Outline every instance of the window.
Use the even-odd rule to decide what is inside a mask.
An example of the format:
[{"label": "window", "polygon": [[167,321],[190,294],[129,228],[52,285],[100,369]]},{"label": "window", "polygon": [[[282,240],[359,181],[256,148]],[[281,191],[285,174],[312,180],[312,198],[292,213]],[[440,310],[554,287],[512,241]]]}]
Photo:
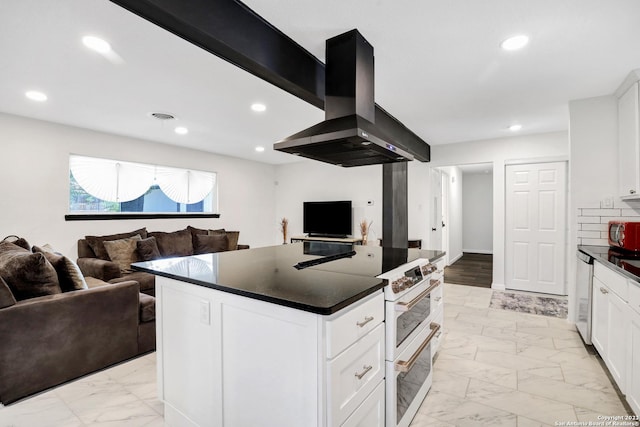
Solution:
[{"label": "window", "polygon": [[187,216],[207,214],[217,217],[217,181],[216,173],[113,160],[71,155],[70,159],[69,186],[69,216],[79,215],[83,217],[111,215],[117,218],[122,216],[139,217],[144,214],[152,214],[159,217],[169,214]]}]

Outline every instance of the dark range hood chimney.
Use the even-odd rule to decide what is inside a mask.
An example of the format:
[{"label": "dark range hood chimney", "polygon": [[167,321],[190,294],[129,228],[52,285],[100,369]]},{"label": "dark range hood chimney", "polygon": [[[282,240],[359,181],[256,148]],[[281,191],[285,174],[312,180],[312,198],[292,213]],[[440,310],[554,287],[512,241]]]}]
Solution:
[{"label": "dark range hood chimney", "polygon": [[345,167],[404,162],[415,159],[413,155],[394,144],[391,138],[375,126],[374,77],[374,63],[373,48],[356,29],[326,40],[325,121],[295,134],[274,144],[274,149],[296,155]]}]

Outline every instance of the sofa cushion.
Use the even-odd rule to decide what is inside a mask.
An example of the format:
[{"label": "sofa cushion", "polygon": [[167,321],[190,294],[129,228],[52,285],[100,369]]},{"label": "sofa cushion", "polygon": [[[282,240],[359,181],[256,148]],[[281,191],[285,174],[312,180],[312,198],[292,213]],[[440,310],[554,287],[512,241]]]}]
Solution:
[{"label": "sofa cushion", "polygon": [[228,238],[226,234],[216,234],[212,235],[195,235],[194,254],[201,254],[212,253],[216,252],[227,251],[229,247],[229,242]]},{"label": "sofa cushion", "polygon": [[3,278],[11,290],[16,300],[22,300],[40,296],[58,294],[62,292],[60,288],[56,271],[43,253],[33,253],[12,243],[5,242],[0,244],[0,274]]},{"label": "sofa cushion", "polygon": [[140,291],[151,295],[155,295],[155,277],[153,274],[140,271],[134,271],[127,274],[122,277],[113,279],[108,282],[111,283],[116,283],[133,280],[138,282]]},{"label": "sofa cushion", "polygon": [[161,257],[157,243],[156,238],[152,236],[141,240],[136,243],[139,259],[142,261],[149,261],[157,259]]},{"label": "sofa cushion", "polygon": [[139,298],[139,308],[140,322],[147,322],[155,320],[155,297],[142,293],[140,293]]},{"label": "sofa cushion", "polygon": [[88,287],[83,275],[76,263],[65,256],[57,252],[49,245],[43,245],[42,247],[34,246],[33,248],[33,252],[42,252],[57,272],[59,284],[62,292],[87,289]]},{"label": "sofa cushion", "polygon": [[141,228],[141,229],[126,233],[115,234],[111,235],[99,236],[84,236],[87,242],[95,254],[97,258],[105,260],[110,260],[110,259],[106,250],[103,243],[105,241],[109,241],[123,239],[131,237],[135,235],[140,235],[142,239],[147,238],[147,232],[146,228]]},{"label": "sofa cushion", "polygon": [[137,242],[141,241],[141,235],[136,235],[131,237],[123,239],[104,241],[103,243],[111,261],[115,262],[119,266],[121,273],[127,273],[131,271],[131,263],[138,261]]},{"label": "sofa cushion", "polygon": [[212,230],[206,229],[201,229],[190,226],[187,226],[187,229],[191,232],[192,236],[192,242],[194,247],[194,251],[195,253],[196,240],[196,236],[199,235],[207,235],[211,233],[209,232],[216,232],[223,233],[226,231],[223,229]]},{"label": "sofa cushion", "polygon": [[151,232],[147,235],[155,237],[160,253],[163,257],[169,257],[193,255],[192,233],[187,229],[172,232]]},{"label": "sofa cushion", "polygon": [[16,300],[13,294],[8,286],[2,277],[0,277],[0,309],[8,307],[16,304]]}]

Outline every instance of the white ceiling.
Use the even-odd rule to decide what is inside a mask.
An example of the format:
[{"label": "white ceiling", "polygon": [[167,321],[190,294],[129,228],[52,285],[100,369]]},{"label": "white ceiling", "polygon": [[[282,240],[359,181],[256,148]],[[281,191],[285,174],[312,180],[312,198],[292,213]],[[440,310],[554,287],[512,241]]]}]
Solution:
[{"label": "white ceiling", "polygon": [[[379,0],[268,0],[245,0],[246,4],[323,61],[325,39],[357,27],[376,49],[376,102],[431,145],[512,136],[507,127],[515,122],[523,125],[520,135],[568,129],[568,100],[611,94],[632,68],[640,68],[640,0],[483,0],[412,0],[399,3]],[[0,5],[0,111],[40,119],[183,146],[275,164],[300,160],[287,154],[272,152],[272,143],[324,119],[322,111],[266,83],[105,0],[1,0]],[[106,38],[123,61],[118,65],[83,47],[81,37],[89,34]],[[530,44],[520,52],[504,52],[497,46],[504,38],[521,32],[530,36]],[[50,100],[40,105],[24,98],[25,90],[38,89],[47,93]],[[175,123],[163,123],[147,116],[152,111],[170,112],[178,117]],[[268,111],[258,114],[249,109],[251,102],[265,102]],[[191,132],[183,137],[173,133],[173,126],[186,126]],[[263,154],[253,151],[258,144],[267,148]]]}]

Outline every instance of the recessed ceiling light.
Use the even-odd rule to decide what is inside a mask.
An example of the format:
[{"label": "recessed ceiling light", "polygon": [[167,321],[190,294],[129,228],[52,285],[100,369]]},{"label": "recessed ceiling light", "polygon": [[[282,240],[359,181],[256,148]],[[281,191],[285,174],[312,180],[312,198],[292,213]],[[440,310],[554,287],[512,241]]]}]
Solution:
[{"label": "recessed ceiling light", "polygon": [[255,103],[251,105],[251,109],[256,112],[263,112],[266,110],[266,106],[263,104],[259,103]]},{"label": "recessed ceiling light", "polygon": [[185,127],[176,127],[174,130],[176,134],[182,135],[186,135],[188,133],[188,129]]},{"label": "recessed ceiling light", "polygon": [[522,48],[527,45],[529,40],[528,36],[524,35],[516,35],[505,40],[500,44],[501,48],[508,51],[518,50]]},{"label": "recessed ceiling light", "polygon": [[265,148],[261,146],[257,146],[256,148],[255,146],[255,151],[258,152],[264,152],[265,150]]},{"label": "recessed ceiling light", "polygon": [[511,125],[508,129],[511,131],[515,132],[521,130],[522,126],[523,125],[517,124],[513,124],[515,125]]},{"label": "recessed ceiling light", "polygon": [[105,54],[111,51],[111,47],[108,42],[100,38],[92,36],[86,36],[82,38],[83,44],[88,48],[102,54]]},{"label": "recessed ceiling light", "polygon": [[35,101],[42,102],[46,101],[48,99],[46,94],[43,93],[38,91],[27,91],[25,94],[26,97],[30,99]]}]

